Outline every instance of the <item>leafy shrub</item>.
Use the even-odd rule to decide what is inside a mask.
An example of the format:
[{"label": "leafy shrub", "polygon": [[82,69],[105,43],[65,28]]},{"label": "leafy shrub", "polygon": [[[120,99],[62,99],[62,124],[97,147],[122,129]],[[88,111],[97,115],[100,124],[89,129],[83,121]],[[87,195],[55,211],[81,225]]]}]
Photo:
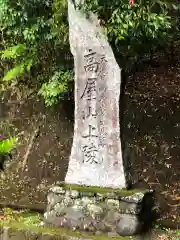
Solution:
[{"label": "leafy shrub", "polygon": [[[7,0],[0,0],[0,36],[1,58],[1,66],[4,71],[3,84],[10,84],[14,80],[18,81],[23,79],[25,84],[34,88],[44,98],[46,105],[50,106],[58,101],[64,91],[71,91],[73,60],[70,51],[68,41],[67,1],[68,0],[19,0],[15,1]],[[133,1],[125,0],[85,0],[85,4],[81,7],[86,13],[90,10],[98,14],[102,26],[103,26],[117,58],[121,63],[121,67],[126,68],[132,68],[135,63],[143,56],[148,53],[155,51],[160,47],[166,48],[175,38],[179,38],[178,19],[172,12],[177,13],[179,7],[175,0],[170,1],[158,0],[137,0]]]},{"label": "leafy shrub", "polygon": [[[24,0],[20,0],[13,2],[10,0],[0,0],[0,18],[1,40],[2,49],[1,54],[2,65],[7,66],[4,70],[5,74],[2,80],[10,85],[13,80],[27,79],[33,82],[36,78],[36,86],[40,88],[39,94],[43,96],[47,105],[51,105],[57,102],[59,95],[62,92],[67,90],[69,81],[71,81],[71,76],[69,68],[73,68],[69,64],[67,71],[61,71],[62,66],[69,63],[64,64],[64,60],[65,56],[58,54],[63,51],[61,50],[68,45],[68,31],[67,29],[68,25],[66,17],[68,11],[64,11],[67,5],[65,0],[56,1],[53,5],[51,0],[29,0],[31,1]],[[27,82],[30,86],[31,82]],[[49,93],[51,89],[53,93]]]},{"label": "leafy shrub", "polygon": [[105,31],[114,49],[117,56],[123,58],[121,59],[128,64],[124,64],[128,67],[134,64],[138,59],[138,57],[156,50],[160,47],[166,47],[178,34],[177,30],[178,26],[175,18],[171,15],[171,11],[179,8],[179,4],[176,4],[176,1],[152,0],[135,0],[133,4],[129,4],[129,1],[123,0],[120,2],[116,0],[109,1],[107,0],[95,0],[97,1],[85,0],[86,4],[82,6],[85,11],[91,10],[99,15],[101,22],[105,29]]},{"label": "leafy shrub", "polygon": [[69,88],[69,83],[73,78],[73,76],[72,71],[66,71],[58,70],[60,71],[56,71],[49,81],[43,84],[40,90],[39,89],[39,94],[43,96],[45,100],[45,104],[48,106],[52,106],[53,104],[57,102],[62,92],[68,92]]}]

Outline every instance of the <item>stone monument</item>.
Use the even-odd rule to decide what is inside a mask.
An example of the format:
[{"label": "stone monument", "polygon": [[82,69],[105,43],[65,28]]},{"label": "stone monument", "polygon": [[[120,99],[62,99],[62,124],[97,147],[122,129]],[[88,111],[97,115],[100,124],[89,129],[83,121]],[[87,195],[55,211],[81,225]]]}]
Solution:
[{"label": "stone monument", "polygon": [[[101,28],[95,15],[90,14],[89,19],[75,6],[71,0],[68,0],[69,35],[71,50],[74,57],[75,73],[75,114],[74,135],[72,149],[67,174],[64,183],[55,186],[50,189],[47,197],[48,203],[47,211],[44,215],[45,223],[58,227],[65,227],[82,232],[87,231],[99,234],[100,233],[112,236],[123,235],[132,235],[138,233],[142,228],[145,221],[150,219],[151,204],[147,209],[146,202],[147,191],[135,190],[129,191],[125,189],[126,185],[122,159],[119,122],[119,101],[121,76],[121,70],[116,62],[113,52]],[[144,215],[143,209],[146,209],[148,217]]]},{"label": "stone monument", "polygon": [[121,70],[116,61],[111,48],[101,28],[95,15],[92,14],[88,20],[79,10],[76,10],[72,2],[68,0],[69,36],[71,51],[74,57],[75,73],[75,116],[74,135],[72,148],[67,175],[66,176],[65,183],[75,184],[118,188],[122,188],[126,187],[122,158],[119,121],[119,102],[121,78]]}]

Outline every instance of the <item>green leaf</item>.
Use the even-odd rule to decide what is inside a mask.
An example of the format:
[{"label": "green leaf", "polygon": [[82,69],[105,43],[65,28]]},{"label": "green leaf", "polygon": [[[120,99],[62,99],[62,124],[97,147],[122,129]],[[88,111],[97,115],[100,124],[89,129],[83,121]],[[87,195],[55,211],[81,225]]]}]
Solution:
[{"label": "green leaf", "polygon": [[30,60],[25,64],[27,65],[26,68],[29,73],[33,64],[33,60],[32,59]]},{"label": "green leaf", "polygon": [[125,38],[123,36],[119,36],[119,40],[124,40]]},{"label": "green leaf", "polygon": [[57,70],[54,74],[49,80],[48,82],[44,83],[38,93],[40,95],[43,97],[47,106],[51,106],[52,104],[56,103],[61,93],[68,91],[68,84],[70,81],[72,77],[72,72],[70,71]]},{"label": "green leaf", "polygon": [[19,77],[24,74],[25,68],[24,64],[25,63],[21,64],[13,68],[9,71],[8,71],[6,75],[4,76],[3,81],[9,81],[13,80],[18,77]]},{"label": "green leaf", "polygon": [[1,57],[2,61],[4,59],[15,59],[19,56],[23,54],[26,50],[26,49],[25,45],[21,44],[19,44],[8,48],[1,52]]},{"label": "green leaf", "polygon": [[17,142],[17,138],[13,137],[9,137],[11,138],[0,141],[0,154],[10,153],[12,149],[14,149]]}]

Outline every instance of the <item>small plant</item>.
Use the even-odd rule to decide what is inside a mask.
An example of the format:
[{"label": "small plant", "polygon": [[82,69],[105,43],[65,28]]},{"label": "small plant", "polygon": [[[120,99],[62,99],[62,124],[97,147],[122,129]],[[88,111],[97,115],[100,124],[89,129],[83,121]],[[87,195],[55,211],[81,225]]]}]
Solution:
[{"label": "small plant", "polygon": [[29,210],[15,211],[9,208],[4,208],[3,211],[3,220],[8,223],[16,221],[17,222],[22,223],[29,226],[35,225],[41,222],[41,217],[40,215],[36,213],[34,214],[29,212]]},{"label": "small plant", "polygon": [[5,139],[0,140],[0,155],[5,154],[9,154],[15,147],[17,140],[17,138],[13,137],[9,137],[11,138]]},{"label": "small plant", "polygon": [[4,208],[3,211],[4,212],[3,216],[4,220],[8,221],[12,221],[10,220],[14,219],[14,214],[12,210],[13,209],[8,208]]}]

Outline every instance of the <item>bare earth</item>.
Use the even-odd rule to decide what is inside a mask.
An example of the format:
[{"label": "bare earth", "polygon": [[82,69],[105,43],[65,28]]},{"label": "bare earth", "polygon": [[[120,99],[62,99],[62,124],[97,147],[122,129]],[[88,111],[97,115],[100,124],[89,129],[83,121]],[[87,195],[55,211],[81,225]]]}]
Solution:
[{"label": "bare earth", "polygon": [[132,170],[133,174],[133,180],[136,181],[140,178],[144,180],[154,189],[164,194],[168,208],[167,212],[163,218],[169,226],[175,227],[180,226],[180,61],[177,61],[175,66],[171,66],[164,62],[160,62],[158,58],[156,63],[160,63],[156,67],[149,67],[145,64],[141,71],[137,72],[134,79],[130,78],[126,91],[125,98],[125,103],[126,101],[123,134],[123,140],[136,151],[136,156],[133,162]]}]

